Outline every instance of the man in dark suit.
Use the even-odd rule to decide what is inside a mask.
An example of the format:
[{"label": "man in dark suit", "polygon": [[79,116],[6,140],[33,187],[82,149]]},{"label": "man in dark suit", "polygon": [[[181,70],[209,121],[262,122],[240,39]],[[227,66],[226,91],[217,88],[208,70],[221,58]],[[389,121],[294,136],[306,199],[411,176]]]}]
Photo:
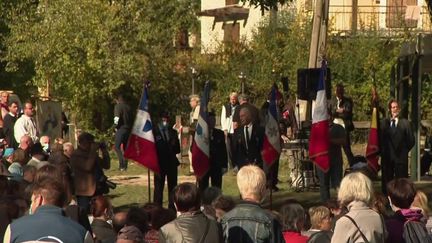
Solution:
[{"label": "man in dark suit", "polygon": [[353,103],[352,99],[344,95],[344,86],[340,83],[336,85],[336,97],[331,101],[330,105],[331,105],[330,109],[334,123],[341,125],[345,128],[346,132],[346,142],[343,148],[345,154],[351,167],[354,163],[354,157],[352,151],[351,152],[350,133],[354,130],[354,126],[352,121],[353,117]]},{"label": "man in dark suit", "polygon": [[159,163],[160,169],[160,173],[154,175],[154,202],[162,206],[163,198],[163,193],[165,182],[165,178],[167,178],[169,203],[169,208],[174,209],[173,198],[173,190],[177,184],[177,177],[178,173],[177,168],[180,163],[179,162],[176,156],[176,154],[180,153],[180,144],[178,138],[177,133],[172,127],[169,123],[169,117],[167,113],[163,113],[161,116],[161,121],[153,130],[157,152]]},{"label": "man in dark suit", "polygon": [[386,118],[381,121],[380,141],[381,155],[382,179],[382,189],[385,194],[386,192],[386,186],[388,182],[395,178],[408,178],[408,154],[414,145],[415,143],[415,139],[411,129],[410,123],[407,119],[399,117],[400,110],[397,100],[391,100],[388,107],[390,114],[390,118]]},{"label": "man in dark suit", "polygon": [[209,180],[211,177],[211,183],[212,187],[222,188],[222,179],[223,171],[226,171],[227,167],[227,149],[226,149],[224,132],[220,129],[216,129],[215,126],[216,122],[215,113],[209,111],[208,116],[208,120],[210,140],[210,169],[206,174],[199,182],[199,187],[202,192],[209,186]]},{"label": "man in dark suit", "polygon": [[15,123],[18,118],[18,106],[17,102],[14,101],[9,104],[8,110],[9,108],[9,113],[5,115],[4,119],[3,130],[5,137],[9,147],[11,147],[17,150],[18,144],[15,139],[14,134],[14,127]]},{"label": "man in dark suit", "polygon": [[258,124],[254,124],[251,111],[248,107],[242,107],[239,112],[240,126],[234,133],[234,142],[233,150],[234,148],[233,158],[239,167],[239,169],[243,166],[249,164],[254,164],[259,166],[262,168],[262,163],[261,150],[263,142],[264,132],[264,128]]}]

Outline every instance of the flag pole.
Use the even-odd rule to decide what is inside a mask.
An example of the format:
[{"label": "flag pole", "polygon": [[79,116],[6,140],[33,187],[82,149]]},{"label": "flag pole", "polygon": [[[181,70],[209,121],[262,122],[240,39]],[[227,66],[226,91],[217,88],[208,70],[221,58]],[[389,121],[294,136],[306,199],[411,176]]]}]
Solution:
[{"label": "flag pole", "polygon": [[150,173],[150,169],[147,169],[148,189],[148,203],[152,202],[151,201],[151,188]]},{"label": "flag pole", "polygon": [[270,210],[273,210],[273,201],[272,197],[273,193],[272,194],[273,190],[273,173],[272,166],[275,164],[273,164],[269,167],[270,173],[270,179],[271,177],[270,182],[271,182],[270,189]]}]

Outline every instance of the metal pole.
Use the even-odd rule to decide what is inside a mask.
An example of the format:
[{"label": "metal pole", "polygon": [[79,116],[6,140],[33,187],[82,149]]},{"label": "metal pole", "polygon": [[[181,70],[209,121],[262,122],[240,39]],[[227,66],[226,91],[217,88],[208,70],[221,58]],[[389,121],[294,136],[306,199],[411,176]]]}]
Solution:
[{"label": "metal pole", "polygon": [[151,200],[151,186],[150,175],[150,171],[151,170],[147,169],[148,181],[148,201],[150,204]]},{"label": "metal pole", "polygon": [[192,87],[191,94],[194,95],[195,93],[195,81],[194,77],[196,73],[196,69],[193,67],[191,68],[192,78]]},{"label": "metal pole", "polygon": [[241,93],[244,94],[245,92],[245,79],[246,77],[244,73],[242,72],[241,71],[239,76],[238,76],[241,82]]}]

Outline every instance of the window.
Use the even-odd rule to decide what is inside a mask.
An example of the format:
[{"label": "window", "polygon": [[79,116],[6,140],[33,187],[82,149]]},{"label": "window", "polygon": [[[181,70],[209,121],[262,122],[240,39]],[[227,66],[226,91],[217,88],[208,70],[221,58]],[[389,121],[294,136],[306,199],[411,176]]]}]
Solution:
[{"label": "window", "polygon": [[417,5],[417,0],[387,0],[386,22],[386,27],[391,28],[399,28],[406,27],[413,28],[417,27],[417,21],[413,20],[405,20],[405,18],[407,6],[412,5]]}]

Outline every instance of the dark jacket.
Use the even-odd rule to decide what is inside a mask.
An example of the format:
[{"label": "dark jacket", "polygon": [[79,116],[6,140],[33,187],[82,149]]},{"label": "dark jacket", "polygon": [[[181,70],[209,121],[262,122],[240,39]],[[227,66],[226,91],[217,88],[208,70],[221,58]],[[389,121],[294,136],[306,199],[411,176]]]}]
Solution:
[{"label": "dark jacket", "polygon": [[391,122],[389,117],[382,120],[380,127],[380,139],[382,162],[382,166],[384,166],[388,163],[397,164],[408,164],[408,154],[411,149],[415,143],[415,139],[411,129],[411,126],[408,120],[403,118],[399,118],[395,129],[390,127]]},{"label": "dark jacket", "polygon": [[263,209],[256,203],[243,201],[237,205],[234,209],[228,212],[222,217],[221,222],[223,232],[224,242],[236,243],[239,242],[245,243],[278,242],[285,242],[281,230],[281,226],[274,216],[270,212]]},{"label": "dark jacket", "polygon": [[210,169],[216,169],[227,168],[227,160],[228,162],[225,140],[224,132],[222,130],[214,128],[209,132],[211,132],[210,141]]},{"label": "dark jacket", "polygon": [[[173,169],[177,170],[177,166],[180,164],[176,156],[176,154],[180,153],[180,145],[177,133],[174,129],[169,126],[163,129],[159,128],[157,125],[153,131],[157,152],[159,163],[160,168],[162,172],[166,172]],[[161,132],[164,131],[164,134]]]},{"label": "dark jacket", "polygon": [[96,241],[97,240],[108,243],[109,242],[115,243],[117,235],[113,229],[112,225],[111,225],[105,221],[100,219],[94,219],[91,224],[92,229],[93,233],[96,237]]},{"label": "dark jacket", "polygon": [[402,236],[403,236],[404,225],[407,220],[413,220],[419,222],[421,222],[423,215],[420,209],[416,210],[412,209],[403,209],[395,212],[394,215],[385,221],[386,227],[388,232],[388,236],[386,242],[391,243],[403,243],[405,242]]},{"label": "dark jacket", "polygon": [[3,126],[3,130],[5,137],[6,140],[9,146],[15,149],[18,147],[18,144],[14,136],[14,127],[15,123],[18,118],[13,116],[9,113],[4,117],[3,122],[4,122]]},{"label": "dark jacket", "polygon": [[[330,109],[332,117],[333,118],[339,118],[343,120],[344,121],[345,129],[349,132],[354,130],[354,125],[352,121],[353,117],[353,103],[352,99],[344,96],[341,100],[338,108],[337,103],[338,102],[336,97],[333,98],[330,103]],[[337,113],[336,110],[339,108],[343,108],[345,112],[341,113]]]},{"label": "dark jacket", "polygon": [[130,129],[132,126],[133,120],[131,112],[131,109],[129,105],[123,102],[119,102],[121,103],[116,104],[114,108],[114,116],[119,118],[119,120],[116,126],[117,129]]},{"label": "dark jacket", "polygon": [[61,208],[47,205],[38,207],[34,215],[25,216],[14,221],[11,225],[11,243],[40,240],[41,241],[46,240],[50,237],[54,237],[59,239],[65,243],[77,243],[84,242],[86,235],[86,231],[82,226],[70,219],[64,216]]},{"label": "dark jacket", "polygon": [[250,135],[250,139],[246,147],[245,130],[244,125],[235,130],[233,141],[232,140],[233,146],[233,159],[239,167],[241,167],[247,164],[255,164],[262,167],[262,162],[261,151],[263,143],[264,133],[264,128],[257,125],[253,125],[252,129],[252,133]]},{"label": "dark jacket", "polygon": [[222,241],[222,237],[221,230],[219,226],[216,221],[207,218],[201,211],[197,211],[197,212],[181,214],[178,218],[163,226],[159,231],[159,243],[169,242],[172,243],[181,243],[185,242],[192,243],[198,243],[202,242],[209,243],[218,243]]}]

